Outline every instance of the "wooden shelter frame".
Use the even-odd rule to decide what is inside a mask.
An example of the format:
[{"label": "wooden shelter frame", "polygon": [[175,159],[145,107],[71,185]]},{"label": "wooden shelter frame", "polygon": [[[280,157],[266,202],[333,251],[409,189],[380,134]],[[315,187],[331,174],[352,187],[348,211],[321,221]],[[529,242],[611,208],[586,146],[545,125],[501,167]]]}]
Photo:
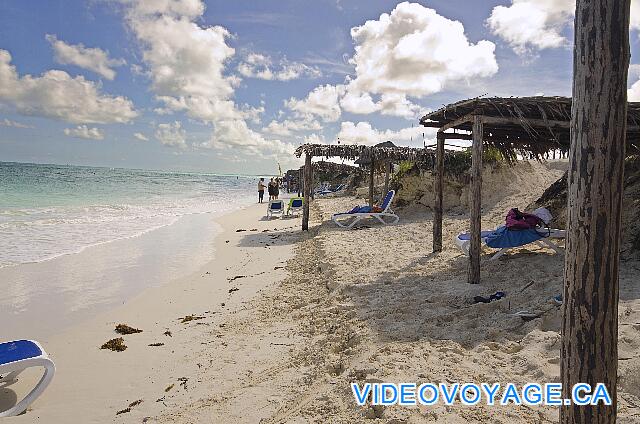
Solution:
[{"label": "wooden shelter frame", "polygon": [[[492,146],[498,149],[507,160],[516,160],[519,154],[528,157],[541,158],[551,151],[568,151],[570,144],[571,118],[571,99],[564,97],[514,97],[510,98],[474,98],[447,105],[436,111],[428,113],[420,120],[420,124],[426,127],[437,128],[436,163],[434,171],[435,181],[435,196],[433,228],[433,252],[442,252],[442,229],[443,209],[444,143],[446,139],[463,139],[472,141],[472,163],[470,173],[470,240],[468,282],[474,284],[480,282],[481,221],[482,158],[483,146]],[[627,121],[627,142],[631,150],[640,151],[640,103],[629,103]],[[449,132],[450,131],[465,131],[465,133]]]}]

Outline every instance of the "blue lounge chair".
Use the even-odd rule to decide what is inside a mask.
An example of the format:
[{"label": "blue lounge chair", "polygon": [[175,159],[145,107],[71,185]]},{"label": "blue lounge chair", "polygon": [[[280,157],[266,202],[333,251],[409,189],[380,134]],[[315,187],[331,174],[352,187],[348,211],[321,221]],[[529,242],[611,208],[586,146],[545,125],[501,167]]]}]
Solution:
[{"label": "blue lounge chair", "polygon": [[[499,249],[489,260],[495,260],[505,254],[509,249],[526,245],[532,243],[536,243],[544,247],[548,247],[552,249],[557,253],[562,253],[557,246],[548,240],[553,239],[564,239],[566,234],[566,230],[552,229],[538,230],[534,229],[520,230],[513,230],[509,229],[504,226],[500,226],[495,230],[481,232],[481,239],[484,244],[489,247]],[[469,255],[470,243],[470,233],[461,233],[456,236],[455,242],[458,247],[464,254]]]},{"label": "blue lounge chair", "polygon": [[0,386],[7,386],[17,382],[17,376],[26,369],[32,367],[44,367],[44,374],[38,383],[28,395],[14,406],[5,411],[0,412],[0,417],[16,416],[26,410],[31,403],[42,394],[53,378],[55,371],[55,366],[44,350],[37,342],[30,340],[18,340],[0,344],[0,375],[6,374],[0,380]]},{"label": "blue lounge chair", "polygon": [[[391,204],[395,194],[395,190],[390,190],[385,197],[383,202],[380,207],[383,211],[379,212],[372,212],[368,206],[357,208],[349,212],[339,213],[332,215],[332,221],[337,225],[341,227],[350,229],[357,223],[366,218],[375,218],[384,225],[393,224],[397,223],[399,221],[399,217],[391,210]],[[391,218],[390,222],[385,221],[386,218]]]},{"label": "blue lounge chair", "polygon": [[341,184],[332,189],[329,187],[317,191],[316,194],[321,195],[325,195],[332,194],[336,193],[345,189],[346,185],[345,184]]},{"label": "blue lounge chair", "polygon": [[283,216],[285,211],[284,201],[282,200],[272,200],[268,202],[267,215],[268,218],[278,215]]},{"label": "blue lounge chair", "polygon": [[292,216],[296,213],[301,213],[303,209],[303,198],[302,198],[296,197],[298,198],[292,198],[289,203],[287,210],[287,215],[291,215]]}]

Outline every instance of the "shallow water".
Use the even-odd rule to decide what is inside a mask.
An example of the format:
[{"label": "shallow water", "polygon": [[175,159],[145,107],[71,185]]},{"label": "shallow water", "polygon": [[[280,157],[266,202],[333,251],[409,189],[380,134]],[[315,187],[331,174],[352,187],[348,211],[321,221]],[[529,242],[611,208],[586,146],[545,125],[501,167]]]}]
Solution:
[{"label": "shallow water", "polygon": [[201,213],[217,213],[241,207],[254,201],[254,184],[257,178],[218,175],[105,168],[7,163],[0,162],[0,267],[47,260],[61,255],[80,252],[87,247],[135,236],[173,223],[182,216]]},{"label": "shallow water", "polygon": [[0,163],[0,303],[0,339],[45,338],[98,313],[121,304],[147,288],[158,286],[193,273],[213,257],[214,239],[220,230],[213,218],[255,202],[254,185],[256,178],[197,174],[185,174],[132,170]]}]

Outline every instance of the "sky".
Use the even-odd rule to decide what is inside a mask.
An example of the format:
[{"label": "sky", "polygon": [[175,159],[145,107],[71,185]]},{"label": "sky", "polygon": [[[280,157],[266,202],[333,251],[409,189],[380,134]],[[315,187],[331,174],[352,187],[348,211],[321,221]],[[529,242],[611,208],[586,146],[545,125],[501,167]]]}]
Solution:
[{"label": "sky", "polygon": [[[411,2],[376,0],[62,0],[0,1],[0,161],[8,161],[245,174],[272,174],[301,164],[292,151],[305,142],[374,144],[389,139],[398,145],[418,147],[434,141],[435,130],[418,127],[418,118],[442,105],[477,96],[571,95],[574,0],[435,0]],[[631,64],[628,84],[630,101],[640,101],[640,0],[631,0]]]}]

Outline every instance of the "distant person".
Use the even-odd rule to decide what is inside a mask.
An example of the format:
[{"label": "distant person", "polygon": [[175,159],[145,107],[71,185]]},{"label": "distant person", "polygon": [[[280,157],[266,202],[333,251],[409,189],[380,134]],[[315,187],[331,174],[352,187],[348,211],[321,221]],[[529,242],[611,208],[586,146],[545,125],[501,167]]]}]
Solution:
[{"label": "distant person", "polygon": [[267,186],[264,183],[264,178],[260,178],[259,182],[258,183],[258,187],[259,203],[263,203],[264,191],[264,190]]},{"label": "distant person", "polygon": [[280,179],[276,179],[274,186],[274,200],[276,200],[279,198],[280,184]]},{"label": "distant person", "polygon": [[268,188],[269,200],[275,200],[274,194],[275,190],[275,185],[274,178],[271,178],[269,183],[268,184]]}]

